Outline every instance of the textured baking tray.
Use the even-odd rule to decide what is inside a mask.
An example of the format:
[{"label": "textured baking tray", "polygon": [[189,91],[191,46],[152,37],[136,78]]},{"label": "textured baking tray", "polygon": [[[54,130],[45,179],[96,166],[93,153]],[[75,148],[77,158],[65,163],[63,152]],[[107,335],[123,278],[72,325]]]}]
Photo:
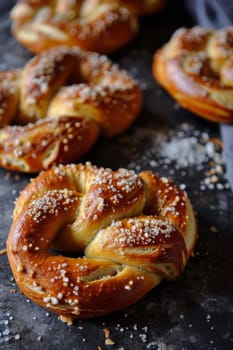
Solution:
[{"label": "textured baking tray", "polygon": [[[110,139],[100,138],[95,148],[81,161],[90,161],[94,164],[112,168],[125,167],[139,171],[143,169],[150,169],[166,176],[171,177],[187,191],[196,212],[198,220],[199,239],[195,255],[189,262],[182,276],[174,282],[163,282],[135,305],[119,312],[102,318],[80,321],[69,327],[58,320],[56,315],[48,313],[22,295],[15,284],[5,255],[0,255],[0,349],[14,350],[19,349],[41,349],[45,350],[62,349],[108,349],[117,350],[142,349],[179,350],[183,349],[214,350],[227,350],[233,348],[233,253],[233,197],[225,178],[224,167],[219,139],[219,129],[218,125],[207,122],[180,108],[154,81],[151,71],[151,65],[154,53],[169,37],[177,27],[192,25],[181,1],[173,1],[164,13],[142,20],[140,33],[130,45],[113,55],[112,59],[132,74],[140,83],[144,97],[143,107],[139,117],[132,127],[123,135]],[[0,170],[0,250],[4,249],[11,222],[11,217],[15,199],[32,176]],[[0,69],[22,66],[32,55],[19,45],[11,35],[10,29],[9,10],[15,2],[2,0],[0,4]],[[110,332],[111,345],[106,344],[106,332]]]}]

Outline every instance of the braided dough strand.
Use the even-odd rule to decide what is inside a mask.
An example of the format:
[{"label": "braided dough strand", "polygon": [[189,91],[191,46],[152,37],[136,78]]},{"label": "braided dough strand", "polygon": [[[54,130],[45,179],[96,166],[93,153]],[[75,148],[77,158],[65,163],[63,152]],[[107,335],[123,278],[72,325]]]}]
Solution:
[{"label": "braided dough strand", "polygon": [[[138,301],[164,278],[172,281],[180,275],[193,252],[197,237],[196,224],[192,207],[186,194],[169,180],[146,170],[138,175],[131,171],[124,169],[115,170],[98,168],[88,163],[55,167],[43,172],[23,190],[16,203],[12,225],[7,242],[7,252],[11,268],[18,285],[25,295],[40,305],[58,314],[63,321],[70,322],[76,318],[84,318],[98,316],[119,310]],[[84,257],[73,258],[51,252],[51,248],[61,251],[70,251],[84,253]]]},{"label": "braided dough strand", "polygon": [[[83,51],[77,48],[60,47],[37,55],[29,61],[23,69],[0,73],[0,126],[4,128],[0,130],[0,165],[8,169],[26,172],[36,172],[49,167],[53,164],[73,162],[81,157],[94,145],[100,134],[110,137],[123,132],[129,127],[139,113],[141,106],[141,92],[136,82],[124,71],[120,69],[104,56]],[[10,123],[17,125],[3,127]]]},{"label": "braided dough strand", "polygon": [[200,116],[214,122],[233,123],[233,27],[229,27],[218,30],[214,30],[198,27],[194,27],[189,29],[181,28],[174,33],[169,42],[156,52],[153,63],[153,71],[155,79],[184,107],[190,110]]}]

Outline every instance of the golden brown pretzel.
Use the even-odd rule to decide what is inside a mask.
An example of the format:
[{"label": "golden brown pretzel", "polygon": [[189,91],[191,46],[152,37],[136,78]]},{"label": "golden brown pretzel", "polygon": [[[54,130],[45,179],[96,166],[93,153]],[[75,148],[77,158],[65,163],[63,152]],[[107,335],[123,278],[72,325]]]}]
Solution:
[{"label": "golden brown pretzel", "polygon": [[138,28],[137,15],[146,14],[160,10],[163,6],[166,0],[139,1],[125,0],[76,0],[72,1],[66,0],[40,0],[36,1],[30,0],[19,0],[11,11],[12,27],[12,32],[19,42],[33,52],[37,53],[51,48],[51,47],[63,45],[72,46],[78,46],[89,51],[94,51],[102,53],[109,53],[114,51],[125,45],[136,35]]},{"label": "golden brown pretzel", "polygon": [[[9,169],[25,172],[36,172],[47,168],[53,164],[73,162],[85,154],[96,141],[100,133],[108,136],[112,136],[122,132],[132,123],[140,111],[141,103],[141,94],[139,86],[126,72],[120,69],[104,56],[93,53],[83,51],[77,48],[60,47],[39,54],[30,60],[24,69],[0,73],[0,127],[4,127],[0,131],[0,165]],[[3,126],[10,123],[15,124],[28,124],[24,126]]]},{"label": "golden brown pretzel", "polygon": [[165,0],[138,1],[126,0],[76,0],[72,1],[66,0],[41,0],[37,1],[29,0],[19,0],[12,10],[11,17],[13,25],[12,32],[19,42],[33,52],[37,53],[55,46],[65,45],[70,46],[78,46],[86,50],[94,51],[102,53],[110,53],[125,45],[136,35],[138,28],[138,24],[136,16],[152,12],[157,11],[163,6]]},{"label": "golden brown pretzel", "polygon": [[229,27],[218,30],[214,30],[198,27],[194,27],[189,29],[182,28],[176,31],[168,43],[163,46],[155,55],[153,63],[153,71],[155,79],[184,107],[192,111],[198,115],[212,121],[216,122],[233,123],[233,27]]},{"label": "golden brown pretzel", "polygon": [[[21,193],[16,203],[11,227],[7,242],[7,251],[10,265],[17,284],[25,295],[40,305],[58,314],[63,321],[69,322],[76,318],[84,318],[98,316],[119,310],[139,300],[163,279],[173,280],[180,275],[193,252],[197,237],[196,224],[192,207],[186,193],[169,180],[149,171],[141,172],[138,176],[135,172],[124,169],[113,170],[102,168],[97,168],[90,163],[74,165],[61,165],[45,171],[31,181]],[[51,246],[54,250],[79,252],[81,257],[73,258],[51,252]]]}]

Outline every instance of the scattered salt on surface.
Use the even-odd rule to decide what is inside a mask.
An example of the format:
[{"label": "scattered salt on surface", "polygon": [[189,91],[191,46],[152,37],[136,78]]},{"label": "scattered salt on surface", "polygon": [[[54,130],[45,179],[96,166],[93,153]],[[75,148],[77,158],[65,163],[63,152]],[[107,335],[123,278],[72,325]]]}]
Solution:
[{"label": "scattered salt on surface", "polygon": [[200,179],[199,186],[200,190],[211,189],[221,190],[230,188],[225,175],[225,164],[222,155],[222,150],[221,141],[216,138],[211,138],[208,132],[198,130],[188,123],[182,123],[175,128],[165,129],[167,130],[144,127],[139,127],[134,129],[134,135],[127,136],[123,136],[118,140],[123,146],[125,155],[131,160],[128,167],[137,171],[147,168],[148,166],[154,170],[162,171],[165,170],[167,176],[172,176],[177,173],[182,176],[192,173],[196,180],[196,173]]}]

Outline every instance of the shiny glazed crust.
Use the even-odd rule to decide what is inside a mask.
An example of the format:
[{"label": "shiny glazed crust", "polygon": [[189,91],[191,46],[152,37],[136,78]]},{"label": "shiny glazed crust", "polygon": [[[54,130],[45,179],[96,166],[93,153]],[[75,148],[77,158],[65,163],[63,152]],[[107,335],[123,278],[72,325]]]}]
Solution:
[{"label": "shiny glazed crust", "polygon": [[72,1],[62,0],[42,0],[38,1],[26,0],[21,0],[16,3],[11,12],[12,26],[12,32],[19,42],[33,52],[37,53],[55,46],[65,45],[70,46],[78,46],[84,49],[101,53],[109,53],[114,51],[127,44],[136,34],[138,30],[138,25],[137,16],[146,14],[158,11],[164,6],[165,0],[138,1],[126,0],[76,0]]},{"label": "shiny glazed crust", "polygon": [[214,122],[229,123],[233,123],[233,27],[229,27],[218,30],[214,30],[198,27],[194,27],[189,29],[181,28],[174,33],[169,42],[156,52],[153,63],[153,73],[155,78],[179,104],[200,116]]},{"label": "shiny glazed crust", "polygon": [[100,134],[110,137],[123,132],[128,128],[138,115],[141,107],[141,91],[136,82],[124,71],[120,69],[104,56],[74,48],[60,47],[39,54],[30,60],[22,70],[16,70],[5,72],[0,72],[0,128],[0,166],[13,170],[24,172],[37,172],[54,164],[74,162],[89,151],[97,140]]},{"label": "shiny glazed crust", "polygon": [[[99,168],[88,163],[75,165],[61,165],[43,172],[31,181],[21,193],[16,203],[11,227],[7,242],[7,251],[10,265],[17,284],[23,293],[29,298],[43,307],[58,314],[61,320],[71,323],[73,319],[95,317],[119,310],[132,304],[139,300],[163,279],[173,280],[181,274],[190,256],[192,256],[197,237],[196,223],[192,207],[186,193],[169,180],[149,171],[142,172],[138,175],[132,171],[121,169],[115,170]],[[80,257],[72,258],[62,254],[57,255],[56,251],[80,252]]]}]

